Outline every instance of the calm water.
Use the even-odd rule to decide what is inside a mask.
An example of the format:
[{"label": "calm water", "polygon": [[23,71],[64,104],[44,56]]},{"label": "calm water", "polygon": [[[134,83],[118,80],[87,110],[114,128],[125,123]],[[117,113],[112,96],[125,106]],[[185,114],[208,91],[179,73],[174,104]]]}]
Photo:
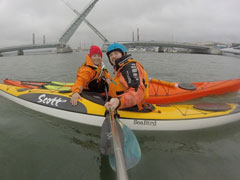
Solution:
[{"label": "calm water", "polygon": [[[69,122],[33,111],[0,97],[0,180],[7,180],[101,180],[116,179],[115,174],[109,166],[107,157],[101,155],[98,148],[100,129],[98,128]],[[225,126],[201,130],[176,132],[135,132],[140,143],[142,154],[142,158],[139,164],[128,171],[130,180],[156,180],[160,179],[169,180],[207,180],[219,179],[226,180],[238,180],[240,176],[240,121]],[[151,77],[171,81],[183,82],[224,80],[234,78],[240,78],[240,58],[223,56],[180,54],[138,53],[133,53],[134,57],[143,64]],[[46,54],[0,57],[0,79],[6,78],[23,80],[60,81],[74,81],[78,67],[83,62],[86,52],[66,54]],[[189,102],[240,102],[240,92],[217,96],[213,96]],[[106,65],[110,68],[109,63],[105,61]]]}]

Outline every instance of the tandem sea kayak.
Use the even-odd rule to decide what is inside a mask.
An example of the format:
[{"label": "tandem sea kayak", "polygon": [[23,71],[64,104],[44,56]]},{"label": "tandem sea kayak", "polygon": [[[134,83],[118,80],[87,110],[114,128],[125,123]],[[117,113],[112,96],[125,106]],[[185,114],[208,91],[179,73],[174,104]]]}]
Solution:
[{"label": "tandem sea kayak", "polygon": [[[203,104],[187,105],[153,105],[154,110],[147,112],[138,112],[130,110],[118,110],[120,120],[130,128],[134,130],[162,131],[171,130],[189,130],[213,127],[229,123],[240,120],[240,104],[222,103],[201,103]],[[19,104],[36,111],[67,120],[94,126],[102,126],[104,119],[105,109],[104,105],[105,101],[105,96],[97,93],[89,92],[83,92],[82,95],[83,99],[78,101],[78,106],[72,106],[70,102],[71,97],[71,93],[64,91],[40,89],[32,89],[2,84],[0,84],[0,95]]]},{"label": "tandem sea kayak", "polygon": [[[218,95],[230,92],[237,92],[240,88],[240,79],[235,79],[219,81],[203,82],[184,83],[170,82],[161,80],[153,79],[149,79],[149,97],[147,100],[148,103],[155,104],[166,104],[185,101],[194,99],[211,95]],[[33,89],[37,88],[54,90],[70,90],[73,83],[59,82],[53,81],[49,82],[27,81],[20,81],[14,80],[4,79],[4,84],[12,85],[27,88],[33,88]]]}]

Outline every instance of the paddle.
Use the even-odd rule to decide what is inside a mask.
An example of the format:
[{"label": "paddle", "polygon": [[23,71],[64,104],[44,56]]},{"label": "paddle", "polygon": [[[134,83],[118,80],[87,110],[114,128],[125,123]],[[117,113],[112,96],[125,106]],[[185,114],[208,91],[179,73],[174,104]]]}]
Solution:
[{"label": "paddle", "polygon": [[[141,150],[137,139],[135,135],[131,129],[130,129],[117,118],[117,115],[115,121],[119,123],[121,125],[124,137],[124,140],[123,149],[122,149],[125,161],[126,168],[127,170],[137,165],[141,158]],[[109,156],[109,161],[112,168],[113,170],[117,169],[115,167],[115,158],[114,154],[113,154]]]},{"label": "paddle", "polygon": [[[111,126],[112,134],[112,142],[114,150],[114,154],[111,154],[109,157],[109,161],[112,168],[113,169],[117,172],[117,179],[120,180],[128,180],[128,177],[126,168],[125,163],[125,159],[123,153],[123,146],[124,148],[123,142],[123,138],[120,138],[124,136],[122,129],[121,128],[121,127],[117,125],[118,123],[114,117],[115,114],[110,110],[109,109],[109,114]],[[110,163],[113,162],[113,164]],[[114,161],[111,160],[113,159]]]},{"label": "paddle", "polygon": [[[112,133],[112,114],[109,113],[111,112],[106,112],[106,117],[102,125],[101,131],[100,148],[101,153],[105,155],[109,155],[114,154],[113,138]],[[120,126],[119,122],[114,122],[117,130],[120,141],[121,146],[123,146],[124,142],[124,136],[121,125]]]},{"label": "paddle", "polygon": [[[141,157],[141,152],[139,144],[136,137],[132,131],[115,116],[113,112],[111,112],[106,115],[106,118],[103,123],[101,131],[101,137],[100,148],[102,153],[106,155],[109,155],[109,161],[110,165],[113,170],[116,170],[117,164],[119,163],[116,154],[112,153],[114,152],[114,143],[113,132],[118,132],[118,136],[119,138],[117,143],[121,145],[120,148],[123,153],[123,155],[125,163],[126,170],[127,170],[135,166],[140,161]],[[117,130],[113,131],[112,127],[114,127],[114,122],[115,124],[116,129]],[[116,160],[115,162],[115,158],[116,156]]]},{"label": "paddle", "polygon": [[[112,137],[111,118],[111,114],[107,111],[106,110],[105,115],[106,117],[102,125],[101,131],[100,148],[101,153],[105,155],[109,155],[114,153],[114,151]],[[123,146],[124,138],[123,132],[121,127],[119,123],[117,122],[116,124],[118,131],[121,143],[122,147]],[[105,97],[106,95],[105,104],[108,100],[108,94],[107,85],[105,85]]]}]

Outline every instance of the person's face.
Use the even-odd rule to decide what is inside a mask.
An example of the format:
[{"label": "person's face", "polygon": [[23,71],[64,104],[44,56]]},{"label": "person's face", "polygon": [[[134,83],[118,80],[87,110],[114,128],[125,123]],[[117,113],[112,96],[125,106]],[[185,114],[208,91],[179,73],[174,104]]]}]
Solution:
[{"label": "person's face", "polygon": [[120,58],[122,57],[122,53],[118,51],[113,51],[109,54],[109,58],[111,62],[111,63],[115,65],[115,61]]},{"label": "person's face", "polygon": [[97,66],[101,63],[102,59],[101,55],[97,54],[93,54],[91,57],[92,60],[95,66],[96,65]]}]

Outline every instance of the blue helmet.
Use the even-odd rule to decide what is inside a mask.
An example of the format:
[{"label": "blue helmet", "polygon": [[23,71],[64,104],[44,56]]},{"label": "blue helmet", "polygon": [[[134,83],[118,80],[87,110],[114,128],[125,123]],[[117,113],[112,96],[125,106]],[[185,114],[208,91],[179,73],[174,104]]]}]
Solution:
[{"label": "blue helmet", "polygon": [[108,47],[106,53],[108,57],[109,55],[112,51],[120,51],[123,55],[125,53],[126,55],[127,51],[127,50],[125,46],[119,43],[112,43],[114,44],[110,44]]}]

